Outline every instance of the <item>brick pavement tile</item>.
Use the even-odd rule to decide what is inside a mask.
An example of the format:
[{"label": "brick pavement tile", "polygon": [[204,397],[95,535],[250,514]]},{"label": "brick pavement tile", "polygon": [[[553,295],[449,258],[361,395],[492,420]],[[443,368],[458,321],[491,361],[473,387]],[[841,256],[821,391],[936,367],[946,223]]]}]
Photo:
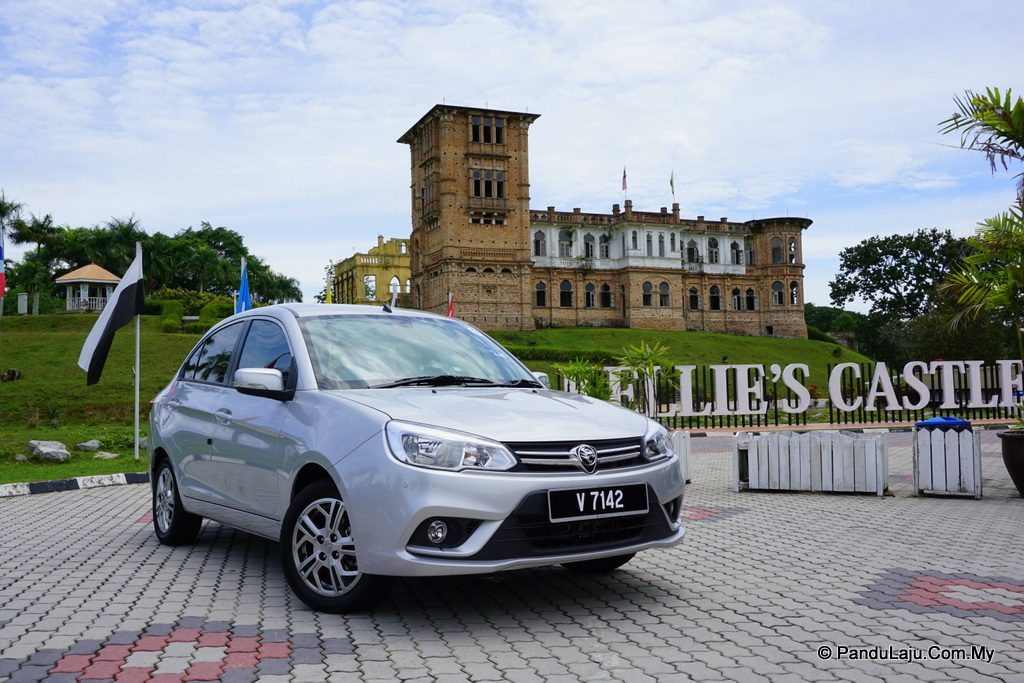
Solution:
[{"label": "brick pavement tile", "polygon": [[[67,655],[54,663],[51,669],[52,673],[61,673],[82,672],[90,665],[95,655]],[[0,669],[0,675],[3,675],[2,669]]]},{"label": "brick pavement tile", "polygon": [[327,654],[351,654],[355,652],[355,647],[348,639],[342,638],[326,638],[321,641],[322,650]]},{"label": "brick pavement tile", "polygon": [[240,652],[258,652],[260,645],[260,639],[257,637],[241,637],[235,636],[230,639],[227,646],[227,653]]},{"label": "brick pavement tile", "polygon": [[72,673],[66,673],[52,674],[52,672],[43,679],[44,683],[77,683],[78,679],[78,674]]},{"label": "brick pavement tile", "polygon": [[199,662],[191,665],[185,672],[185,681],[215,681],[219,679],[224,667],[221,662]]},{"label": "brick pavement tile", "polygon": [[197,644],[200,648],[207,647],[226,647],[227,644],[230,638],[230,634],[224,631],[220,632],[210,632],[206,631],[197,639]]},{"label": "brick pavement tile", "polygon": [[30,681],[36,683],[45,679],[48,673],[48,667],[42,666],[23,666],[10,674],[9,682],[12,683],[26,683]]},{"label": "brick pavement tile", "polygon": [[286,659],[263,659],[259,664],[257,669],[261,675],[286,675],[290,673],[292,666],[290,661]]},{"label": "brick pavement tile", "polygon": [[167,636],[142,636],[131,646],[132,652],[141,651],[150,651],[161,652],[167,646],[168,640]]},{"label": "brick pavement tile", "polygon": [[[378,661],[370,661],[368,662],[361,662],[359,668],[363,676],[367,679],[393,679],[395,670],[389,663]],[[456,665],[453,670],[446,673],[460,673],[461,671]]]},{"label": "brick pavement tile", "polygon": [[141,667],[124,667],[115,677],[115,683],[144,683],[149,680],[154,669],[150,667],[145,668]]},{"label": "brick pavement tile", "polygon": [[286,642],[264,642],[259,647],[257,651],[259,656],[264,660],[286,658],[290,656],[292,649],[290,645]]},{"label": "brick pavement tile", "polygon": [[328,672],[353,672],[358,671],[360,667],[360,663],[358,659],[355,655],[341,654],[343,655],[327,655],[325,658],[325,665]]},{"label": "brick pavement tile", "polygon": [[86,668],[80,676],[80,680],[99,680],[112,679],[120,670],[121,662],[107,661],[99,661],[91,664]]},{"label": "brick pavement tile", "polygon": [[299,681],[312,683],[316,681],[324,681],[328,679],[328,675],[325,668],[321,665],[302,664],[298,664],[290,671],[291,675],[295,681]]},{"label": "brick pavement tile", "polygon": [[222,673],[220,679],[221,683],[251,683],[257,679],[258,675],[254,669],[225,669]]}]

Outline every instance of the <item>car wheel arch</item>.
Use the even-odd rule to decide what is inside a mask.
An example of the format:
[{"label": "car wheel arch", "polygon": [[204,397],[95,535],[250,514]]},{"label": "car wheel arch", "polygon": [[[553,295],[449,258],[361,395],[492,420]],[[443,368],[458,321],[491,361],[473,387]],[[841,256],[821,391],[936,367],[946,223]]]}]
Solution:
[{"label": "car wheel arch", "polygon": [[315,462],[308,462],[300,468],[293,479],[289,499],[289,501],[293,500],[299,492],[310,485],[319,481],[327,481],[334,485],[340,492],[340,488],[327,469],[320,464]]}]

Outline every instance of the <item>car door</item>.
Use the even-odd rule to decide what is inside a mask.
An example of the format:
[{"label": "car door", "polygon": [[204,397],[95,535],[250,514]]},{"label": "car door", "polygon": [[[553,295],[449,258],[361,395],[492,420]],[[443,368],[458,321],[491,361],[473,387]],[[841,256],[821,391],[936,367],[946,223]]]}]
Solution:
[{"label": "car door", "polygon": [[245,326],[243,321],[219,329],[204,339],[186,363],[173,394],[168,400],[168,406],[172,412],[170,419],[175,421],[174,438],[175,448],[180,454],[181,489],[184,496],[223,505],[227,503],[223,480],[218,478],[217,469],[212,459],[212,442],[215,431],[217,412],[225,403],[224,394],[228,389],[225,384],[234,354]]},{"label": "car door", "polygon": [[[243,394],[228,384],[219,395],[219,403],[213,413],[214,427],[210,458],[213,476],[224,499],[223,503],[237,510],[264,517],[276,518],[283,477],[279,474],[283,452],[280,430],[286,414],[286,405],[282,400]],[[293,358],[284,329],[272,319],[257,318],[253,320],[246,331],[237,362],[232,365],[237,368],[273,368],[281,370],[287,384],[292,367]]]}]

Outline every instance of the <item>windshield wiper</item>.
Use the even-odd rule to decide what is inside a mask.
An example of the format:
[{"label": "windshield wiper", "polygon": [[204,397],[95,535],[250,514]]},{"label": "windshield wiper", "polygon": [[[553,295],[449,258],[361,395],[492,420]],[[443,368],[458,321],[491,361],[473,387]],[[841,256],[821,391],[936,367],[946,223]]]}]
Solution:
[{"label": "windshield wiper", "polygon": [[426,376],[412,377],[377,385],[371,388],[391,388],[407,386],[450,386],[471,384],[478,385],[495,385],[496,383],[492,380],[469,376],[439,375],[430,375]]},{"label": "windshield wiper", "polygon": [[506,387],[539,388],[545,388],[538,380],[525,379],[512,380],[507,382],[497,383],[493,386]]}]

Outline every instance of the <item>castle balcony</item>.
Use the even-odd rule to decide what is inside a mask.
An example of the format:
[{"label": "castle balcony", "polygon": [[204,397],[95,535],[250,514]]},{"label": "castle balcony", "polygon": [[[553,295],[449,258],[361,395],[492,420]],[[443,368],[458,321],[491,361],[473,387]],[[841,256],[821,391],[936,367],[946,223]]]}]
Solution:
[{"label": "castle balcony", "polygon": [[474,197],[470,196],[468,200],[468,207],[471,209],[486,209],[503,211],[507,210],[507,201],[505,198],[485,197]]}]

